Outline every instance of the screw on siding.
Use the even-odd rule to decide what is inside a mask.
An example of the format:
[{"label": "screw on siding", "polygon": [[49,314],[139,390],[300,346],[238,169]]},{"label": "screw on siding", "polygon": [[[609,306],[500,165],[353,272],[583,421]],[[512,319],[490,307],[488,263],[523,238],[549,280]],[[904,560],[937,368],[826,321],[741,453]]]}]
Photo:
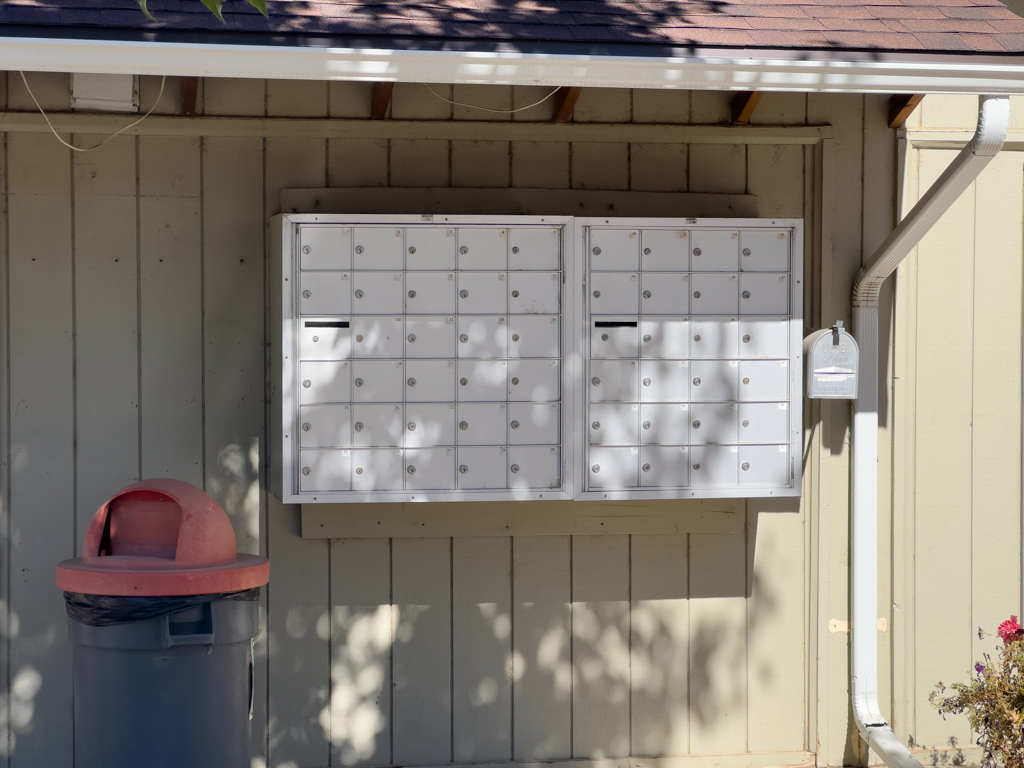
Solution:
[{"label": "screw on siding", "polygon": [[409,334],[407,338],[410,343],[416,342],[416,338],[417,338],[415,334]]},{"label": "screw on siding", "polygon": [[461,421],[459,426],[461,430],[467,430],[469,425],[468,426],[468,422],[464,421]]},{"label": "screw on siding", "polygon": [[749,425],[749,420],[743,420],[742,422],[742,426],[744,427],[748,427]]},{"label": "screw on siding", "polygon": [[749,343],[752,337],[748,334],[744,334],[742,338],[743,343]]},{"label": "screw on siding", "polygon": [[520,250],[518,246],[513,246],[511,250],[513,254],[517,254],[521,251]]},{"label": "screw on siding", "polygon": [[693,463],[693,469],[696,470],[700,470],[701,465],[699,463],[695,463],[694,465]]},{"label": "screw on siding", "polygon": [[652,382],[652,379],[646,376],[643,380],[643,385],[646,386],[650,386]]},{"label": "screw on siding", "polygon": [[459,294],[461,298],[467,298],[469,294],[468,292],[469,291],[464,289],[460,291],[460,294]]},{"label": "screw on siding", "polygon": [[469,250],[467,246],[461,246],[459,250],[460,254],[464,255],[468,254]]},{"label": "screw on siding", "polygon": [[601,294],[602,293],[598,290],[595,290],[593,293],[593,297],[596,298],[600,298]]}]

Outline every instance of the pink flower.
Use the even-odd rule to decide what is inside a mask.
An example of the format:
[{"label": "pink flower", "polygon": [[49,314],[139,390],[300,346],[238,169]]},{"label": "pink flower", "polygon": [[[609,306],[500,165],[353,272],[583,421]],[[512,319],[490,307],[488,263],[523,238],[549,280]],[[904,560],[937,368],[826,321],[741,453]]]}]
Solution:
[{"label": "pink flower", "polygon": [[1018,622],[1016,615],[1012,615],[1010,619],[1000,624],[997,633],[1004,643],[1008,643],[1020,639],[1024,636],[1024,630]]}]

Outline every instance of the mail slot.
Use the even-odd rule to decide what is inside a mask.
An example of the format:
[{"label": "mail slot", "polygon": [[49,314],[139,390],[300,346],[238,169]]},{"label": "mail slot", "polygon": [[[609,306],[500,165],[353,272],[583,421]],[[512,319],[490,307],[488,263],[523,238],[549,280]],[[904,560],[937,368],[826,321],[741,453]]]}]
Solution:
[{"label": "mail slot", "polygon": [[637,319],[592,318],[592,327],[589,335],[591,352],[591,358],[616,358],[635,359],[639,354],[639,323]]}]

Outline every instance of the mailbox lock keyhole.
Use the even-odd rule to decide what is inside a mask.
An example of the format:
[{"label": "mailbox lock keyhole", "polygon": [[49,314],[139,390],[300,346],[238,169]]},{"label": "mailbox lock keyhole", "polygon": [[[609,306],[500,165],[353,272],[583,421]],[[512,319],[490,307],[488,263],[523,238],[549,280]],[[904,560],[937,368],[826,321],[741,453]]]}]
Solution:
[{"label": "mailbox lock keyhole", "polygon": [[521,251],[520,250],[518,246],[513,246],[512,249],[511,248],[513,254],[517,254]]},{"label": "mailbox lock keyhole", "polygon": [[511,472],[514,473],[518,473],[520,469],[519,465],[517,464],[512,464],[510,468]]},{"label": "mailbox lock keyhole", "polygon": [[302,427],[303,431],[308,432],[311,430],[311,424],[307,422],[302,424]]},{"label": "mailbox lock keyhole", "polygon": [[302,470],[303,475],[308,476],[311,474],[311,468],[309,467],[304,467]]},{"label": "mailbox lock keyhole", "polygon": [[514,298],[518,298],[520,294],[518,290],[513,290],[510,295]]},{"label": "mailbox lock keyhole", "polygon": [[417,294],[415,290],[411,290],[409,291],[408,292],[408,297],[411,298],[415,298]]},{"label": "mailbox lock keyhole", "polygon": [[310,388],[312,383],[311,380],[307,379],[302,382],[304,388]]},{"label": "mailbox lock keyhole", "polygon": [[511,379],[511,383],[514,385],[518,385],[519,383],[519,379],[518,377],[514,377]]},{"label": "mailbox lock keyhole", "polygon": [[643,464],[642,469],[644,472],[649,472],[652,466],[648,463],[644,463],[646,464]]},{"label": "mailbox lock keyhole", "polygon": [[413,476],[416,472],[416,468],[414,465],[410,465],[407,469],[407,473]]},{"label": "mailbox lock keyhole", "polygon": [[416,385],[416,379],[412,377],[411,377],[407,380],[408,386],[413,387]]},{"label": "mailbox lock keyhole", "polygon": [[312,248],[308,245],[307,245],[302,248],[302,252],[307,255],[311,253],[312,252]]},{"label": "mailbox lock keyhole", "polygon": [[513,430],[518,429],[520,425],[519,421],[515,420],[513,420],[510,425]]},{"label": "mailbox lock keyhole", "polygon": [[464,474],[468,473],[469,469],[467,465],[461,465],[459,468],[459,473]]},{"label": "mailbox lock keyhole", "polygon": [[459,426],[461,430],[467,430],[469,425],[468,426],[468,422],[464,421],[461,421]]},{"label": "mailbox lock keyhole", "polygon": [[365,295],[364,294],[363,290],[360,289],[355,291],[355,296],[357,299],[361,298]]},{"label": "mailbox lock keyhole", "polygon": [[304,290],[302,294],[303,298],[309,299],[312,295],[310,290]]},{"label": "mailbox lock keyhole", "polygon": [[468,290],[462,289],[459,294],[461,298],[468,298],[469,293]]},{"label": "mailbox lock keyhole", "polygon": [[606,333],[604,334],[602,334],[601,339],[603,341],[608,341],[609,337],[610,336]]}]

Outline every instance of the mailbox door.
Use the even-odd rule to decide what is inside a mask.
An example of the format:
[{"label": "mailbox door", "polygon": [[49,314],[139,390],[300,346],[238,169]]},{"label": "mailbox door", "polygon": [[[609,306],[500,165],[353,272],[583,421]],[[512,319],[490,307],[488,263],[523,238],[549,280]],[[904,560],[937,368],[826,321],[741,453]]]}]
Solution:
[{"label": "mailbox door", "polygon": [[508,451],[509,473],[509,487],[513,489],[535,489],[539,490],[556,489],[561,487],[561,466],[558,447],[540,446],[511,446]]},{"label": "mailbox door", "polygon": [[690,391],[691,362],[687,361],[644,360],[640,362],[640,400],[646,402],[677,402],[691,400]]},{"label": "mailbox door", "polygon": [[455,405],[451,403],[412,403],[405,406],[406,427],[405,432],[405,447],[410,448],[445,446],[454,446],[456,441]]},{"label": "mailbox door", "polygon": [[509,356],[515,358],[519,357],[542,358],[558,358],[560,354],[560,328],[558,315],[514,315],[509,318]]},{"label": "mailbox door", "polygon": [[789,322],[787,318],[769,317],[743,317],[739,323],[740,345],[739,357],[750,359],[789,359]]},{"label": "mailbox door", "polygon": [[504,228],[472,228],[465,227],[457,229],[458,251],[457,261],[459,270],[471,271],[476,270],[498,270],[503,271],[508,268],[508,230]]},{"label": "mailbox door", "polygon": [[753,273],[745,273],[740,276],[739,282],[740,292],[740,313],[747,315],[785,315],[789,313],[789,301],[790,287],[788,274]]},{"label": "mailbox door", "polygon": [[691,254],[690,267],[693,272],[737,272],[739,264],[739,232],[734,230],[693,230],[691,234]]},{"label": "mailbox door", "polygon": [[353,289],[352,310],[353,314],[375,315],[384,314],[401,314],[404,310],[404,277],[402,272],[354,272],[351,279]]},{"label": "mailbox door", "polygon": [[738,439],[738,406],[734,403],[693,403],[690,408],[690,423],[689,442],[694,445],[701,444],[735,444]]},{"label": "mailbox door", "polygon": [[410,359],[405,362],[406,374],[405,402],[434,402],[451,403],[455,398],[456,365],[454,360],[422,360]]},{"label": "mailbox door", "polygon": [[349,270],[351,266],[351,229],[347,227],[325,226],[305,224],[299,227],[300,269],[305,270]]},{"label": "mailbox door", "polygon": [[403,490],[403,451],[392,448],[356,450],[352,450],[352,490],[360,491],[381,490]]},{"label": "mailbox door", "polygon": [[690,298],[690,275],[685,273],[644,273],[641,279],[641,311],[645,314],[668,314],[685,315],[689,314]]},{"label": "mailbox door", "polygon": [[688,272],[690,268],[689,239],[687,230],[667,229],[644,229],[641,234],[641,267],[642,271],[677,272]]},{"label": "mailbox door", "polygon": [[472,316],[462,315],[457,318],[457,356],[461,358],[503,358],[508,356],[508,332],[506,316]]},{"label": "mailbox door", "polygon": [[354,360],[352,364],[352,402],[380,403],[393,402],[402,402],[403,398],[405,374],[403,360]]},{"label": "mailbox door", "polygon": [[456,480],[458,489],[502,489],[508,486],[507,479],[508,467],[507,448],[503,446],[475,446],[457,449],[457,471]]},{"label": "mailbox door", "polygon": [[770,229],[768,230],[745,230],[740,233],[740,246],[741,250],[740,267],[742,271],[785,272],[790,270],[790,231]]},{"label": "mailbox door", "polygon": [[388,446],[399,447],[403,445],[405,428],[403,416],[403,406],[391,404],[367,404],[352,404],[352,445],[359,447],[383,447]]},{"label": "mailbox door", "polygon": [[459,272],[458,277],[458,312],[464,314],[508,314],[508,278],[506,272]]},{"label": "mailbox door", "polygon": [[694,273],[691,277],[691,307],[693,315],[737,315],[739,306],[738,275],[717,273],[702,274]]},{"label": "mailbox door", "polygon": [[596,446],[589,449],[589,463],[586,468],[590,489],[629,489],[639,487],[639,447],[622,447]]},{"label": "mailbox door", "polygon": [[403,358],[403,317],[380,317],[354,316],[351,329],[353,358]]},{"label": "mailbox door", "polygon": [[351,310],[351,286],[348,272],[300,272],[300,315],[349,315]]},{"label": "mailbox door", "polygon": [[457,420],[457,444],[462,445],[491,445],[507,443],[507,420],[508,406],[503,403],[460,403],[458,407]]},{"label": "mailbox door", "polygon": [[685,487],[689,485],[689,473],[690,469],[689,454],[689,448],[685,446],[657,446],[649,445],[641,448],[640,453],[640,487],[656,488],[661,487]]},{"label": "mailbox door", "polygon": [[514,360],[509,362],[509,373],[508,400],[536,402],[556,401],[560,399],[560,361],[555,359],[545,360]]},{"label": "mailbox door", "polygon": [[436,272],[407,272],[405,280],[405,310],[407,314],[450,315],[454,315],[456,310],[456,281],[454,272]]},{"label": "mailbox door", "polygon": [[639,231],[634,229],[605,229],[593,228],[590,232],[590,251],[588,255],[590,269],[596,271],[617,271],[636,272],[639,268]]},{"label": "mailbox door", "polygon": [[405,451],[405,490],[455,490],[455,447],[436,447],[410,450]]},{"label": "mailbox door", "polygon": [[300,362],[299,371],[300,386],[299,391],[299,404],[318,403],[348,403],[351,399],[351,381],[349,361],[329,361],[309,362]]},{"label": "mailbox door", "polygon": [[739,481],[741,486],[787,486],[790,481],[789,458],[789,450],[787,445],[747,445],[739,447],[739,460],[740,464]]},{"label": "mailbox door", "polygon": [[459,360],[457,367],[457,377],[456,396],[459,401],[505,401],[508,388],[508,362],[504,360]]},{"label": "mailbox door", "polygon": [[689,443],[690,415],[690,406],[686,403],[645,403],[640,406],[640,444],[684,445]]},{"label": "mailbox door", "polygon": [[640,322],[640,357],[655,359],[684,359],[690,357],[690,321],[684,317],[644,317]]},{"label": "mailbox door", "polygon": [[351,449],[324,449],[322,450],[304,450],[300,452],[299,490],[304,491],[348,491],[351,487]]},{"label": "mailbox door", "polygon": [[349,405],[340,404],[316,405],[301,406],[299,410],[300,431],[299,436],[299,444],[302,448],[319,447],[347,447],[351,445],[351,409]]},{"label": "mailbox door", "polygon": [[456,266],[456,240],[454,228],[432,227],[408,227],[406,231],[406,270],[454,270]]},{"label": "mailbox door", "polygon": [[738,337],[738,324],[735,317],[692,317],[690,325],[691,343],[690,348],[693,359],[710,359],[733,358],[737,357]]},{"label": "mailbox door", "polygon": [[515,314],[551,314],[560,312],[560,302],[561,272],[512,272],[509,276],[509,312]]},{"label": "mailbox door", "polygon": [[639,441],[639,405],[635,403],[610,403],[608,404],[594,404],[590,406],[588,428],[590,445],[637,445]]},{"label": "mailbox door", "polygon": [[603,273],[592,273],[590,277],[590,303],[592,314],[597,315],[603,314],[636,315],[639,310],[639,284],[638,273],[620,272],[607,272]]},{"label": "mailbox door", "polygon": [[508,432],[510,444],[525,445],[558,445],[560,430],[560,409],[558,403],[511,403],[508,407]]},{"label": "mailbox door", "polygon": [[305,360],[343,360],[351,357],[352,348],[349,319],[332,318],[303,318],[297,321],[299,325],[299,358]]},{"label": "mailbox door", "polygon": [[639,356],[638,337],[639,324],[637,320],[627,320],[612,318],[591,317],[590,344],[592,358],[615,358],[634,359]]},{"label": "mailbox door", "polygon": [[738,405],[739,423],[739,442],[751,444],[780,444],[789,442],[789,402],[779,402],[777,403],[742,403]]},{"label": "mailbox door", "polygon": [[738,362],[734,360],[694,360],[691,365],[692,382],[690,392],[692,401],[697,402],[733,401],[738,399],[738,383],[737,379],[739,368]]},{"label": "mailbox door", "polygon": [[732,486],[736,486],[738,482],[738,448],[734,446],[705,445],[699,446],[695,445],[690,447],[690,486],[697,488],[710,488]]},{"label": "mailbox door", "polygon": [[509,270],[556,270],[560,268],[560,244],[559,229],[547,227],[517,227],[510,230],[509,241],[510,245],[509,260]]},{"label": "mailbox door", "polygon": [[404,240],[404,229],[392,227],[357,226],[353,228],[353,268],[357,270],[401,270],[404,266],[403,246]]},{"label": "mailbox door", "polygon": [[789,395],[790,373],[789,360],[783,360],[779,361],[745,360],[739,362],[740,388],[740,400],[749,401],[783,401],[788,399]]},{"label": "mailbox door", "polygon": [[456,325],[454,316],[411,316],[406,318],[405,356],[409,358],[450,358],[456,356]]},{"label": "mailbox door", "polygon": [[609,401],[624,401],[629,402],[638,400],[639,396],[638,363],[634,360],[593,360],[590,365],[589,398],[592,402]]}]

